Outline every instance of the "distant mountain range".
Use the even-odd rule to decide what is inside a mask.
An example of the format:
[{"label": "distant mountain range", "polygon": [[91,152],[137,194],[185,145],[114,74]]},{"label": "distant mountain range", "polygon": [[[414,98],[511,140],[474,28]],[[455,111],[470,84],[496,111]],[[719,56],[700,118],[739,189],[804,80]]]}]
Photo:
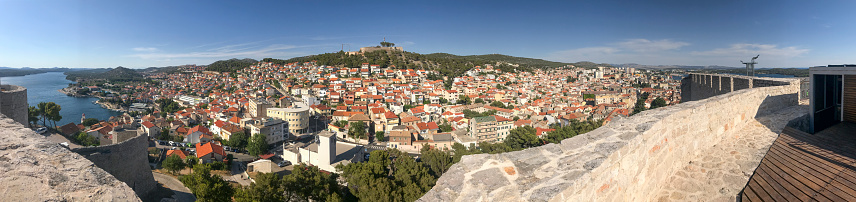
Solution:
[{"label": "distant mountain range", "polygon": [[74,71],[73,69],[62,67],[63,68],[58,67],[48,68],[34,68],[26,67],[20,68],[4,67],[0,67],[0,77],[24,76],[26,75],[43,73],[50,72],[59,72]]},{"label": "distant mountain range", "polygon": [[729,69],[744,68],[742,67],[733,67],[713,65],[705,66],[701,66],[679,65],[647,65],[632,63],[628,63],[624,64],[612,64],[612,66],[617,67],[627,67],[641,69],[650,69],[654,70],[665,69],[677,69],[694,70],[717,69]]}]

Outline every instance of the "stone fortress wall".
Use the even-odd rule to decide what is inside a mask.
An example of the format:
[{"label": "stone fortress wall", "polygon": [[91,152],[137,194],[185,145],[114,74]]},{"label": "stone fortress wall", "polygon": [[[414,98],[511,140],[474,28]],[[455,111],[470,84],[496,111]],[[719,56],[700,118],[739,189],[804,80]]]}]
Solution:
[{"label": "stone fortress wall", "polygon": [[27,89],[21,86],[9,85],[0,85],[0,112],[8,117],[21,124],[27,127],[28,123],[28,108],[29,106],[27,102]]},{"label": "stone fortress wall", "polygon": [[144,135],[140,135],[116,144],[102,146],[78,148],[72,150],[72,152],[79,154],[91,161],[97,166],[111,174],[117,179],[125,183],[134,190],[137,196],[145,196],[155,189],[156,189],[157,183],[154,179],[147,157],[148,137]]},{"label": "stone fortress wall", "polygon": [[[707,74],[693,73],[682,79],[681,90],[681,94],[682,102],[696,101],[723,94],[744,89],[753,88],[775,86],[789,85],[794,82],[794,78],[778,78],[752,77],[739,75],[721,74]],[[799,88],[805,88],[804,84]],[[801,92],[805,91],[808,89],[802,89]],[[801,93],[800,96],[805,96]]]},{"label": "stone fortress wall", "polygon": [[133,189],[80,155],[49,141],[16,121],[0,113],[0,198],[9,201],[140,201]]},{"label": "stone fortress wall", "polygon": [[[752,123],[757,124],[756,117],[798,105],[799,79],[742,78],[742,76],[691,74],[682,87],[692,93],[687,96],[698,100],[646,111],[631,117],[619,119],[588,133],[564,140],[559,144],[550,144],[520,151],[497,154],[481,154],[464,156],[460,162],[452,166],[419,201],[652,201],[675,173],[698,156],[721,143],[730,141],[746,131],[738,130]],[[772,86],[761,88],[751,87]],[[723,190],[708,190],[714,192]]]}]

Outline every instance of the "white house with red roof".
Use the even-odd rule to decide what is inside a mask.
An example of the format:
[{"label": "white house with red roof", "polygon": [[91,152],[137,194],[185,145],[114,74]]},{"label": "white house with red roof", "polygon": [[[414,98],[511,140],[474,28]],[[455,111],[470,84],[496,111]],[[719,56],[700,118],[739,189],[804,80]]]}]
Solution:
[{"label": "white house with red roof", "polygon": [[148,121],[144,121],[141,125],[142,130],[151,137],[155,137],[159,135],[160,135],[160,131],[161,129],[152,123]]},{"label": "white house with red roof", "polygon": [[227,156],[222,146],[214,144],[209,142],[210,143],[196,143],[196,155],[200,162],[205,163],[218,162],[222,162],[225,158]]}]

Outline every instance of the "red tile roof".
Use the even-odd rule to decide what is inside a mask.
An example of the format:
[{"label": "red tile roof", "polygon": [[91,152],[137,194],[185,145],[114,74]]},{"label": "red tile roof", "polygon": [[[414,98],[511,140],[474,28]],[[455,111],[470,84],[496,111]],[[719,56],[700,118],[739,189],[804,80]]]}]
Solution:
[{"label": "red tile roof", "polygon": [[180,150],[181,149],[177,149],[173,150],[169,150],[166,152],[166,156],[168,157],[172,155],[176,155],[180,157],[182,159],[186,159],[187,155],[186,151]]},{"label": "red tile roof", "polygon": [[154,124],[148,121],[145,121],[141,124],[147,128],[151,128],[155,126]]},{"label": "red tile roof", "polygon": [[215,153],[221,155],[225,157],[226,155],[225,151],[224,150],[221,146],[209,143],[205,143],[205,144],[201,143],[197,143],[196,145],[197,153],[197,157],[201,157],[211,153]]}]

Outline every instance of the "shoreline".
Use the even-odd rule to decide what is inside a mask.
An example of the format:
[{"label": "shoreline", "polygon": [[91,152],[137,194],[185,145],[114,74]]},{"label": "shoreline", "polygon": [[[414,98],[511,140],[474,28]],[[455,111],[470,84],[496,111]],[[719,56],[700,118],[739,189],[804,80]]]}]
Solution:
[{"label": "shoreline", "polygon": [[120,107],[113,107],[113,104],[107,103],[103,103],[101,102],[101,98],[93,103],[96,104],[100,106],[105,109],[117,112],[128,113],[128,110],[123,109]]},{"label": "shoreline", "polygon": [[72,92],[71,92],[67,89],[71,87],[67,87],[57,90],[57,91],[71,97],[83,98],[92,97],[94,96],[86,95],[77,95],[76,93]]},{"label": "shoreline", "polygon": [[127,113],[129,111],[120,107],[114,107],[113,104],[107,103],[102,103],[101,101],[103,98],[95,96],[89,95],[79,95],[69,90],[72,87],[67,87],[57,90],[57,91],[66,95],[67,96],[79,98],[97,98],[99,99],[92,103],[98,105],[101,107],[101,108],[117,112]]}]

